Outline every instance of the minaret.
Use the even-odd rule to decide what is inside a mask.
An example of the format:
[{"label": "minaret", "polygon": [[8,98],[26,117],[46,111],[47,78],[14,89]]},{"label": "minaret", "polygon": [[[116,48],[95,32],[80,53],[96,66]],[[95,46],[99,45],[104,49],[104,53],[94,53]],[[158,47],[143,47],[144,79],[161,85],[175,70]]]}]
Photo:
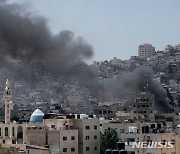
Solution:
[{"label": "minaret", "polygon": [[8,79],[7,78],[6,85],[6,86],[4,94],[5,109],[5,123],[10,123],[10,115],[11,117],[10,110],[10,103],[12,98],[10,84]]}]

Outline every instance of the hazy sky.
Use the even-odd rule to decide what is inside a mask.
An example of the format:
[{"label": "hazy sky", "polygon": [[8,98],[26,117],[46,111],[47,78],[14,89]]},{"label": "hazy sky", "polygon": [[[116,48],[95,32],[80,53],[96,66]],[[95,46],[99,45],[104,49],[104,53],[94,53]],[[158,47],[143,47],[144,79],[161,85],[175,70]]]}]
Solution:
[{"label": "hazy sky", "polygon": [[74,32],[76,36],[81,36],[84,38],[93,46],[95,54],[92,60],[103,60],[110,59],[116,56],[121,59],[128,59],[132,55],[137,55],[137,49],[139,44],[146,43],[150,43],[154,45],[157,50],[163,50],[166,45],[170,44],[174,45],[180,43],[180,0],[108,0],[9,0],[10,2],[27,3],[30,7],[34,14],[42,15],[46,17],[49,21],[49,25],[53,33],[55,34],[62,30],[70,30]]}]

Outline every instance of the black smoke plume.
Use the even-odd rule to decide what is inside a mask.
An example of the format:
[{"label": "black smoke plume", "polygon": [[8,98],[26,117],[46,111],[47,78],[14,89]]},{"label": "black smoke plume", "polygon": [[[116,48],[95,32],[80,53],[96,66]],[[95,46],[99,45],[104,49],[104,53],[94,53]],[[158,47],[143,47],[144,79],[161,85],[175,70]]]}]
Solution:
[{"label": "black smoke plume", "polygon": [[[88,69],[83,69],[87,67],[84,62],[87,58],[91,58],[93,54],[92,46],[87,43],[82,37],[75,37],[74,33],[70,31],[64,30],[57,35],[53,35],[47,25],[47,22],[45,18],[40,16],[34,16],[27,12],[26,12],[24,7],[18,4],[8,4],[4,0],[0,5],[0,59],[1,63],[6,62],[10,60],[18,60],[21,65],[25,67],[25,70],[30,70],[32,74],[36,70],[41,70],[46,71],[58,76],[60,75],[65,76],[73,76],[71,75],[79,76],[84,78],[88,77],[87,73]],[[26,72],[22,69],[15,73],[18,74],[26,74]]]},{"label": "black smoke plume", "polygon": [[155,103],[156,107],[160,107],[165,111],[170,111],[168,110],[172,108],[171,107],[169,103],[170,102],[161,84],[155,80],[154,75],[153,77],[153,72],[152,70],[145,67],[140,67],[131,72],[129,72],[118,75],[116,79],[111,79],[103,80],[100,84],[101,90],[103,94],[103,96],[111,96],[114,98],[119,98],[124,99],[129,98],[133,98],[136,93],[141,92],[150,92],[153,94],[154,94],[155,99]]},{"label": "black smoke plume", "polygon": [[[95,96],[105,98],[105,97],[122,98],[120,99],[131,97],[132,93],[145,90],[144,87],[144,81],[148,80],[148,90],[152,92],[155,96],[156,104],[168,110],[169,106],[168,101],[164,95],[163,89],[159,83],[153,80],[152,71],[145,68],[139,68],[132,72],[123,74],[118,76],[117,79],[107,79],[99,82],[87,65],[83,62],[88,58],[91,58],[93,54],[92,46],[87,43],[82,37],[75,37],[73,32],[65,30],[56,35],[53,35],[48,27],[47,21],[44,17],[38,16],[34,16],[28,12],[26,12],[24,7],[18,4],[9,4],[4,0],[0,4],[0,65],[7,67],[19,78],[30,78],[29,82],[35,81],[38,78],[40,78],[39,74],[47,73],[47,72],[54,76],[75,77],[84,85],[85,84]],[[9,64],[8,61],[15,61]]]}]

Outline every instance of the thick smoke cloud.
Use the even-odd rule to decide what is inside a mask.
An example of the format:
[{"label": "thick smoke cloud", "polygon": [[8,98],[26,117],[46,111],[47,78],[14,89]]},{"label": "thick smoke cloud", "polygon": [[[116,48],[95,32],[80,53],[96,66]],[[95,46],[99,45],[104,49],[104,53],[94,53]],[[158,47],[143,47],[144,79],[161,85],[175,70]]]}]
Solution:
[{"label": "thick smoke cloud", "polygon": [[0,3],[0,58],[1,62],[6,61],[10,59],[19,60],[28,68],[34,67],[38,68],[42,68],[43,70],[51,72],[52,74],[69,76],[80,73],[85,73],[83,68],[87,66],[83,63],[86,58],[91,58],[93,54],[93,50],[91,46],[84,39],[80,37],[75,37],[74,33],[70,31],[65,30],[54,36],[48,28],[46,19],[42,17],[38,16],[33,16],[26,12],[22,6],[17,4],[9,4],[5,3]]},{"label": "thick smoke cloud", "polygon": [[169,104],[169,101],[167,97],[164,92],[164,90],[161,84],[155,80],[153,75],[153,71],[145,67],[140,67],[131,72],[121,74],[123,75],[119,75],[118,74],[117,79],[109,79],[105,80],[100,83],[102,92],[104,96],[111,96],[114,98],[119,98],[124,99],[129,98],[133,98],[136,93],[141,92],[150,91],[153,95],[154,93],[155,101],[155,105],[167,111],[171,108]]},{"label": "thick smoke cloud", "polygon": [[[126,99],[126,98],[131,97],[132,93],[145,90],[144,87],[146,83],[144,79],[147,79],[148,83],[148,88],[155,96],[155,100],[158,105],[167,109],[169,108],[168,100],[164,97],[163,89],[160,84],[153,80],[152,71],[145,68],[140,68],[132,72],[123,74],[118,76],[117,79],[109,79],[99,82],[87,65],[83,62],[86,58],[92,58],[93,52],[92,46],[87,43],[82,37],[75,37],[73,32],[65,30],[56,35],[53,35],[47,25],[47,21],[44,17],[34,16],[26,12],[23,6],[16,4],[8,4],[5,0],[0,2],[0,64],[11,69],[18,78],[24,78],[28,79],[31,78],[35,81],[39,73],[47,72],[56,77],[63,76],[66,78],[71,77],[76,77],[80,82],[84,86],[88,87],[92,94],[99,98],[103,99],[107,97]],[[6,63],[11,60],[15,60],[15,63]],[[32,80],[27,80],[31,82]]]}]

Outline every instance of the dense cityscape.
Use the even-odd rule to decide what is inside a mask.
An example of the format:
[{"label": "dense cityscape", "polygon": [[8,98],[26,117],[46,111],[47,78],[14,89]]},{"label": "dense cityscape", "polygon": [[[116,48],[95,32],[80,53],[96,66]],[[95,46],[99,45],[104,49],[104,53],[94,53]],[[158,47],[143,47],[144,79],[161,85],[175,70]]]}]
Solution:
[{"label": "dense cityscape", "polygon": [[[160,2],[146,1],[112,1],[101,0],[91,3],[79,0],[70,2],[59,0],[45,0],[26,0],[0,0],[0,154],[180,154],[180,44],[171,42],[179,42],[178,24],[179,20],[173,18],[179,14],[178,2],[172,3],[165,1]],[[160,44],[165,46],[160,50]],[[129,58],[122,57],[127,55]],[[34,7],[30,8],[33,3]]]},{"label": "dense cityscape", "polygon": [[[20,152],[39,153],[78,153],[82,154],[89,153],[108,153],[149,154],[172,154],[179,153],[180,134],[179,130],[180,122],[180,64],[180,45],[167,45],[164,50],[158,51],[150,44],[143,44],[138,47],[138,56],[133,56],[128,60],[122,60],[115,57],[113,59],[100,62],[95,61],[87,68],[94,72],[97,79],[97,84],[103,85],[103,88],[96,89],[96,95],[93,94],[88,86],[84,85],[80,85],[74,80],[67,81],[60,78],[55,81],[51,75],[43,75],[43,80],[35,86],[31,86],[25,81],[14,79],[7,68],[1,68],[1,122],[0,127],[1,143],[2,147],[15,147],[16,153]],[[163,146],[168,142],[172,143],[172,148],[137,148],[133,148],[133,142],[145,142],[152,143],[161,141]],[[109,139],[105,137],[103,141],[103,134],[114,130],[118,137],[112,141],[118,143],[114,147],[109,143]],[[18,67],[18,61],[8,62],[15,63]],[[104,143],[105,141],[110,144]]]}]

